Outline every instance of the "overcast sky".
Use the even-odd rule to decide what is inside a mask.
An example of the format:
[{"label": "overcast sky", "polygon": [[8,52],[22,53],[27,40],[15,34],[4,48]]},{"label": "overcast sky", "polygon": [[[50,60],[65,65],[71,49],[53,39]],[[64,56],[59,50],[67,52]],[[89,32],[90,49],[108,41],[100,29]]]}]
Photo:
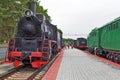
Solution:
[{"label": "overcast sky", "polygon": [[56,25],[62,30],[64,34],[64,38],[71,38],[76,39],[78,37],[87,37],[87,36],[90,32],[90,31],[96,27],[100,27],[105,24],[111,21],[120,16],[120,0],[41,0],[40,5],[41,5],[46,9],[48,9],[48,13],[51,17],[52,21],[52,23]]}]

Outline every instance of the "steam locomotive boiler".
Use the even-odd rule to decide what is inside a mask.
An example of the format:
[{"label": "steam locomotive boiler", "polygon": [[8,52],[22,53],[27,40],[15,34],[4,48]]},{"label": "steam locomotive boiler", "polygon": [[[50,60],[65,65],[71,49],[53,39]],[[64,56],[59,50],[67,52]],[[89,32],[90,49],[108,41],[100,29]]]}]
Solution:
[{"label": "steam locomotive boiler", "polygon": [[40,13],[36,13],[36,6],[33,2],[29,2],[28,4],[28,8],[25,12],[25,15],[22,17],[20,19],[18,23],[17,31],[16,35],[14,39],[10,39],[8,42],[8,48],[7,53],[5,57],[5,62],[13,62],[13,65],[16,67],[18,67],[20,64],[21,61],[23,64],[30,64],[35,68],[39,68],[43,65],[46,64],[57,54],[58,50],[58,43],[62,41],[62,37],[59,36],[57,27],[45,19],[44,15],[43,15]]}]

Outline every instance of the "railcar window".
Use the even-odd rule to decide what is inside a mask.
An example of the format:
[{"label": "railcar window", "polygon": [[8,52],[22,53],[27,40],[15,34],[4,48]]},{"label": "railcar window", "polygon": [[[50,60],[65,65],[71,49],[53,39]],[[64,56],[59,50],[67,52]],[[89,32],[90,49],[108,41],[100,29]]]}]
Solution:
[{"label": "railcar window", "polygon": [[118,21],[116,24],[116,29],[118,29]]},{"label": "railcar window", "polygon": [[108,25],[108,31],[110,31],[110,25]]},{"label": "railcar window", "polygon": [[118,22],[114,23],[110,25],[108,25],[108,31],[112,31],[118,29]]},{"label": "railcar window", "polygon": [[110,24],[110,30],[112,30],[112,26]]},{"label": "railcar window", "polygon": [[114,29],[117,29],[117,26],[116,28],[117,24],[115,23],[114,25]]},{"label": "railcar window", "polygon": [[109,26],[109,32],[111,29],[110,24]]},{"label": "railcar window", "polygon": [[118,23],[117,21],[114,25],[114,28],[117,29],[118,29]]},{"label": "railcar window", "polygon": [[113,30],[113,24],[111,24],[111,30]]},{"label": "railcar window", "polygon": [[117,29],[116,28],[116,24],[113,24],[113,30]]}]

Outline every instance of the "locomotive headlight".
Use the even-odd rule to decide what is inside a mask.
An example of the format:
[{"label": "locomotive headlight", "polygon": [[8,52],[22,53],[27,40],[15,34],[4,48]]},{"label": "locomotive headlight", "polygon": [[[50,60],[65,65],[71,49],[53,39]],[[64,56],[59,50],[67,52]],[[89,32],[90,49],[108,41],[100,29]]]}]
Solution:
[{"label": "locomotive headlight", "polygon": [[32,16],[33,14],[33,12],[32,11],[28,9],[28,10],[25,11],[25,16],[28,17]]}]

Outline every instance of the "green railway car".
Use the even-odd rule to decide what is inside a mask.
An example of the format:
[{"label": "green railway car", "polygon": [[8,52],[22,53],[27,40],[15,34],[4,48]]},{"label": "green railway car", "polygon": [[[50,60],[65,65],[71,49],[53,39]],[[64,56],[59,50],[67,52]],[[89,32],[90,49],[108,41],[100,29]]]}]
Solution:
[{"label": "green railway car", "polygon": [[120,50],[120,19],[116,20],[115,20],[110,23],[109,23],[101,28],[99,28],[100,34],[100,44],[103,49],[116,50]]},{"label": "green railway car", "polygon": [[87,45],[90,52],[94,53],[96,51],[93,51],[97,48],[99,48],[99,31],[96,27],[95,29],[93,29],[87,38]]},{"label": "green railway car", "polygon": [[87,44],[89,51],[93,50],[93,52],[95,52],[99,55],[101,55],[114,61],[119,62],[120,62],[120,18],[118,18],[114,20],[101,27],[97,29],[92,30],[89,35],[87,39],[87,43],[89,44]]}]

